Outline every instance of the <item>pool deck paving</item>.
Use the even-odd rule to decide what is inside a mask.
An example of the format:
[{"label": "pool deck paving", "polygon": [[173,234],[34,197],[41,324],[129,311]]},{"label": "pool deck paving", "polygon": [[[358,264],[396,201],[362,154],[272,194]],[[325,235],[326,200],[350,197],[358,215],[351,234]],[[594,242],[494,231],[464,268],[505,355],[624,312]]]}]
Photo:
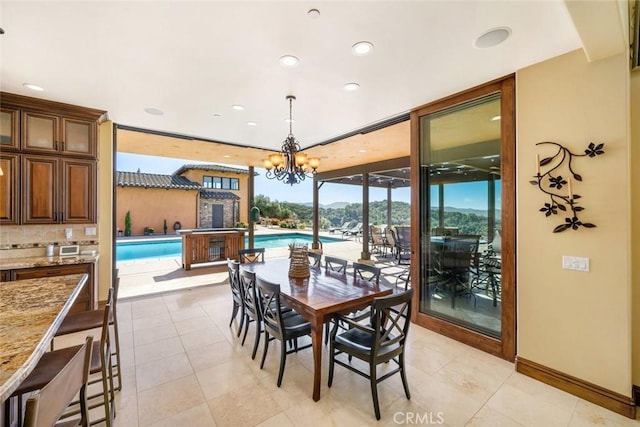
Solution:
[{"label": "pool deck paving", "polygon": [[[202,286],[228,284],[228,276],[225,262],[215,266],[195,266],[189,271],[183,270],[180,256],[130,261],[119,261],[115,264],[119,270],[120,283],[119,298],[127,299],[151,294],[162,293]],[[323,253],[344,258],[351,262],[356,261],[360,258],[362,249],[362,242],[353,238],[345,238],[341,241],[323,244]],[[372,254],[372,258],[390,283],[395,284],[397,276],[406,270],[407,266],[398,266],[391,257],[383,257],[378,254]],[[290,232],[311,234],[311,230],[284,230],[280,228],[269,228],[257,226],[254,235],[280,234]],[[265,260],[288,257],[290,251],[286,248],[279,248],[265,249]],[[132,236],[125,238],[118,238],[118,240],[136,240],[175,237],[175,234],[155,234],[151,236]],[[320,232],[321,236],[338,237],[342,235]]]}]

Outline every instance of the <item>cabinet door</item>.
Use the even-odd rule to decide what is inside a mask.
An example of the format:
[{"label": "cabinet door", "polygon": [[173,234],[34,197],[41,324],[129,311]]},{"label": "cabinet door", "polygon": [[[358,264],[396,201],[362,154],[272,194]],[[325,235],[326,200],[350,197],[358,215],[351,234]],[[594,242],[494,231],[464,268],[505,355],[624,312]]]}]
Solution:
[{"label": "cabinet door", "polygon": [[39,113],[28,112],[23,112],[22,121],[22,149],[26,151],[52,153],[57,152],[59,148],[59,120],[58,116]]},{"label": "cabinet door", "polygon": [[22,214],[23,224],[50,223],[55,223],[59,221],[58,202],[59,187],[58,180],[58,159],[54,157],[27,155],[23,155],[22,168]]},{"label": "cabinet door", "polygon": [[87,273],[89,277],[87,281],[70,310],[71,313],[96,309],[96,293],[94,275],[94,264],[77,264],[72,265],[46,267],[42,267],[14,270],[14,279],[17,280],[39,278],[50,277],[73,274],[82,274]]},{"label": "cabinet door", "polygon": [[19,155],[2,153],[0,156],[0,224],[17,224],[19,219],[18,214],[18,181]]},{"label": "cabinet door", "polygon": [[62,134],[60,150],[65,154],[88,156],[95,158],[96,154],[96,126],[95,122],[76,119],[62,118]]},{"label": "cabinet door", "polygon": [[19,149],[19,110],[10,108],[3,108],[0,109],[0,148],[3,150],[15,150]]},{"label": "cabinet door", "polygon": [[95,222],[96,216],[96,204],[95,199],[97,190],[96,186],[95,169],[95,162],[88,160],[70,160],[64,159],[62,162],[62,188],[63,208],[60,221],[66,223],[91,223]]}]

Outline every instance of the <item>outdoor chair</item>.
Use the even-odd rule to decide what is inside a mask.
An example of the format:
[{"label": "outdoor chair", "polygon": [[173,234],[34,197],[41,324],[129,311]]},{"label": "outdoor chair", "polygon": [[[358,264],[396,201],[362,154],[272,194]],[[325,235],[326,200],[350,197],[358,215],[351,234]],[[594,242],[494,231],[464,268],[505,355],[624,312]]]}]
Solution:
[{"label": "outdoor chair", "polygon": [[383,233],[383,229],[377,226],[370,226],[370,238],[372,246],[372,250],[382,254],[382,256],[386,256],[388,244],[385,239]]},{"label": "outdoor chair", "polygon": [[[375,415],[378,421],[381,417],[378,399],[377,384],[395,374],[400,373],[406,397],[410,400],[410,394],[405,371],[405,346],[410,324],[413,289],[402,293],[374,299],[371,308],[371,325],[364,325],[351,319],[347,316],[336,315],[336,319],[351,327],[338,335],[338,322],[335,323],[331,333],[330,358],[328,381],[328,387],[332,386],[335,364],[342,366],[364,377],[369,379]],[[397,367],[378,378],[377,373],[377,365],[394,361]],[[367,370],[359,370],[356,364],[349,363],[352,356],[368,364]],[[339,355],[345,354],[350,358],[346,361]]]},{"label": "outdoor chair", "polygon": [[472,274],[478,275],[477,267],[479,264],[478,247],[480,235],[459,235],[444,237],[442,244],[437,247],[435,251],[435,258],[434,262],[435,270],[440,276],[442,285],[450,288],[451,300],[451,307],[455,309],[455,303],[457,295],[466,293],[476,298],[471,290]]},{"label": "outdoor chair", "polygon": [[[48,383],[27,400],[24,421],[24,427],[47,427],[56,424],[75,396],[79,394],[80,413],[80,419],[65,420],[64,426],[88,426],[88,413],[86,395],[91,356],[93,338],[88,336],[83,345],[58,351],[58,355],[65,354],[58,362],[67,361],[64,365]],[[41,369],[41,365],[37,364],[36,370]]]},{"label": "outdoor chair", "polygon": [[[277,338],[281,343],[280,365],[277,382],[277,386],[280,387],[282,382],[286,361],[287,355],[300,350],[311,347],[311,343],[299,348],[297,345],[298,338],[306,335],[310,335],[311,331],[311,327],[310,323],[296,313],[285,316],[282,310],[280,300],[280,286],[257,277],[256,279],[259,307],[262,314],[264,326],[265,340],[263,355],[259,369],[263,368],[266,358],[270,341]],[[287,342],[295,342],[293,349],[287,350]]]},{"label": "outdoor chair", "polygon": [[320,267],[321,265],[322,254],[317,252],[308,252],[308,256],[310,260],[310,266],[316,267]]},{"label": "outdoor chair", "polygon": [[396,229],[395,241],[396,243],[396,250],[397,260],[398,264],[410,263],[411,259],[411,228],[406,226],[397,226]]},{"label": "outdoor chair", "polygon": [[242,249],[238,250],[239,262],[242,264],[247,263],[264,262],[264,258],[265,248],[252,248],[250,249]]},{"label": "outdoor chair", "polygon": [[325,258],[325,270],[330,271],[346,274],[348,260],[344,259],[327,255]]},{"label": "outdoor chair", "polygon": [[238,313],[240,313],[240,321],[238,328],[237,337],[240,336],[243,326],[245,318],[245,308],[242,289],[240,282],[240,263],[230,259],[227,259],[228,271],[230,287],[232,294],[232,312],[229,326],[230,328]]},{"label": "outdoor chair", "polygon": [[362,223],[358,223],[358,224],[349,230],[344,234],[346,234],[350,236],[357,236],[361,234],[363,225]]}]

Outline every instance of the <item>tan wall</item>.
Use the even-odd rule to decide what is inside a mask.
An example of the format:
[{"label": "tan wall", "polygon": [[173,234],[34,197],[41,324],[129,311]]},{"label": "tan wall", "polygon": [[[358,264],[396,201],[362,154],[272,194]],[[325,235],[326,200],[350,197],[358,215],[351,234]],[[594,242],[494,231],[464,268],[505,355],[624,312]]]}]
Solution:
[{"label": "tan wall", "polygon": [[631,138],[632,142],[630,155],[631,163],[632,242],[632,267],[633,299],[632,312],[633,316],[632,320],[633,368],[633,384],[640,387],[640,165],[637,163],[640,158],[640,70],[631,73],[630,85],[631,123]]},{"label": "tan wall", "polygon": [[[628,60],[623,54],[588,64],[582,51],[573,52],[532,66],[517,72],[517,190],[518,328],[517,343],[519,356],[627,396],[631,394],[631,329],[630,230],[628,102]],[[573,193],[582,195],[582,219],[596,224],[597,228],[553,234],[552,229],[564,218],[550,219],[538,211],[546,199],[537,188],[527,183],[535,172],[536,142],[557,141],[579,154],[592,141],[605,143],[605,154],[593,159],[585,157],[576,159],[573,167],[583,176],[583,182],[573,182]],[[580,272],[561,269],[562,255],[582,256],[590,258],[590,272]]]},{"label": "tan wall", "polygon": [[112,283],[113,255],[112,247],[113,243],[112,221],[113,203],[113,123],[110,121],[106,121],[99,126],[98,135],[98,159],[98,233],[99,239],[98,252],[100,256],[97,267],[98,287],[98,301],[106,301],[108,294],[108,290]]},{"label": "tan wall", "polygon": [[249,175],[245,173],[245,174],[230,173],[214,171],[194,170],[189,170],[181,175],[192,181],[203,185],[203,176],[216,176],[234,178],[239,178],[239,191],[229,190],[225,190],[240,196],[239,205],[239,221],[241,222],[248,223],[248,181]]},{"label": "tan wall", "polygon": [[198,190],[163,189],[151,188],[147,189],[139,187],[117,187],[116,191],[117,205],[117,228],[124,230],[124,219],[127,211],[131,211],[132,235],[143,235],[145,227],[153,227],[156,234],[163,234],[163,220],[166,219],[168,228],[167,234],[175,235],[173,224],[178,220],[184,229],[196,228],[196,220],[198,207],[197,202]]}]

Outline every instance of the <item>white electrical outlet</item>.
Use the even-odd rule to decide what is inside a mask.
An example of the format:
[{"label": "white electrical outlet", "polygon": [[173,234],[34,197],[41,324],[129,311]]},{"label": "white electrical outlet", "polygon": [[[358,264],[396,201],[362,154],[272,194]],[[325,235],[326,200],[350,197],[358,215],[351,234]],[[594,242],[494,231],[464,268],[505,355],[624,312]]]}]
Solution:
[{"label": "white electrical outlet", "polygon": [[589,272],[589,257],[562,256],[562,268],[570,270]]},{"label": "white electrical outlet", "polygon": [[72,234],[73,230],[72,228],[65,228],[65,231],[66,239],[69,240],[72,238]]},{"label": "white electrical outlet", "polygon": [[95,236],[96,234],[96,227],[86,227],[85,230],[85,235],[88,236]]}]

